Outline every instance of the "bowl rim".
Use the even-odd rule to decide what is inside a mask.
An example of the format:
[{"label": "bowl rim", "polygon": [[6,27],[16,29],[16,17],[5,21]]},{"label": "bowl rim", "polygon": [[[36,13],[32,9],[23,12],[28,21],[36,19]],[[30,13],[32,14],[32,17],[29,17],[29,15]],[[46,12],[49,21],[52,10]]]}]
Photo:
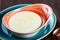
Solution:
[{"label": "bowl rim", "polygon": [[52,29],[44,36],[41,36],[43,37],[36,39],[39,40],[44,38],[51,33],[54,29],[56,25],[57,19],[56,15],[55,14],[54,12],[53,14],[55,17],[55,22]]}]

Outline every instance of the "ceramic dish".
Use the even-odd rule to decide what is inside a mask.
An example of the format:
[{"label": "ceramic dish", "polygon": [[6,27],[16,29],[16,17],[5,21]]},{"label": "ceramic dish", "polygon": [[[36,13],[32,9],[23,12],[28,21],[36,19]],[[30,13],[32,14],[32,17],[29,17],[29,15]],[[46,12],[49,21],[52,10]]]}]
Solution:
[{"label": "ceramic dish", "polygon": [[[9,30],[6,29],[5,27],[3,26],[1,21],[2,21],[2,18],[4,14],[12,10],[14,10],[14,9],[20,8],[24,6],[26,6],[30,4],[19,4],[19,5],[16,5],[9,8],[8,8],[0,12],[0,25],[2,29],[0,29],[1,31],[0,32],[1,33],[0,36],[0,37],[5,39],[8,40],[8,39],[13,39],[13,40],[16,40],[19,39],[19,40],[23,38],[19,38],[15,36],[13,33],[10,32]],[[39,37],[41,39],[47,36],[54,29],[56,23],[56,17],[54,13],[52,13],[51,20],[48,23],[47,27],[46,27],[45,31],[40,31],[34,37],[31,37],[31,38],[24,38],[23,40],[27,39],[26,40],[33,40],[33,39],[38,39]],[[8,35],[4,35],[4,33]],[[43,34],[42,32],[44,32]],[[22,6],[21,6],[22,5]],[[41,30],[42,30],[42,29]],[[42,33],[42,34],[41,34]]]},{"label": "ceramic dish", "polygon": [[[17,9],[14,10],[12,10],[6,13],[5,13],[5,15],[3,16],[3,18],[2,18],[2,24],[3,24],[3,26],[5,26],[8,30],[12,31],[15,35],[19,37],[22,37],[22,38],[28,38],[33,36],[36,35],[39,32],[39,30],[42,31],[43,34],[45,31],[44,31],[47,28],[48,22],[51,18],[50,17],[53,12],[51,7],[45,4],[42,4],[40,3],[40,4],[30,4],[26,6],[20,5],[23,6],[22,8],[21,7]],[[25,14],[24,15],[26,14],[27,16],[29,13],[25,13],[26,12],[28,11],[30,12],[30,15],[33,12],[40,16],[39,17],[41,17],[41,19],[42,21],[37,22],[35,21],[34,23],[35,25],[34,25],[35,29],[29,32],[28,30],[26,30],[29,26],[28,27],[26,26],[27,27],[20,25],[20,23],[22,24],[21,21],[19,20],[20,19],[20,17],[22,18],[22,16],[19,16],[19,17],[17,16],[15,17],[15,18],[11,19],[12,16],[14,16],[16,14],[19,13],[19,15],[23,14],[21,12],[23,12],[24,11]],[[41,24],[39,24],[39,26],[37,28],[35,26],[36,26],[35,22],[37,23],[40,23],[41,22]],[[16,26],[15,22],[18,22],[20,26],[17,25],[17,26]],[[18,27],[20,27],[20,28],[18,28],[18,31],[15,30],[15,28],[17,29],[16,27],[18,26]],[[33,22],[27,25],[31,25],[32,26],[33,25]],[[25,27],[26,29],[24,29],[24,33],[23,30],[21,31],[21,29],[23,29]],[[13,27],[11,26],[11,24],[14,25],[15,24],[15,26],[13,26]],[[15,19],[15,22],[13,21],[12,20]],[[26,20],[26,18],[23,19],[23,20]],[[16,17],[18,17],[18,19],[16,19]],[[32,15],[29,18],[32,17]],[[34,19],[35,20],[39,18]],[[33,27],[31,27],[31,30]],[[23,21],[24,23],[25,21]],[[36,18],[36,15],[35,15]],[[14,29],[14,30],[11,29]],[[29,29],[30,30],[30,28]],[[20,31],[18,32],[18,31]],[[13,8],[13,7],[12,7]],[[7,10],[8,10],[8,9]],[[20,14],[21,13],[21,14]],[[11,19],[11,20],[10,19]],[[10,21],[9,21],[10,20]],[[17,21],[18,20],[18,21]],[[18,22],[19,21],[19,22]],[[12,22],[12,23],[11,23]],[[20,22],[20,23],[19,23]],[[9,24],[10,24],[10,25]],[[20,27],[21,26],[21,27]],[[11,27],[12,27],[12,28]],[[22,28],[21,27],[22,27]],[[21,29],[20,29],[21,28]],[[19,29],[20,29],[20,30]],[[14,30],[15,30],[15,31]],[[20,32],[21,31],[21,32]],[[28,31],[28,32],[27,32]],[[44,32],[43,32],[44,31]]]}]

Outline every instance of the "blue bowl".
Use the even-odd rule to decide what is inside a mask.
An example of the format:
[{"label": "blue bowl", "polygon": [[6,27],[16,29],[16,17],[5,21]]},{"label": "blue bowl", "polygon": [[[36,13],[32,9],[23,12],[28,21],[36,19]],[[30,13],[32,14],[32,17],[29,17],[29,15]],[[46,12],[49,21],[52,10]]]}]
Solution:
[{"label": "blue bowl", "polygon": [[[5,35],[6,37],[5,37],[5,40],[6,38],[10,38],[11,39],[12,38],[13,40],[18,39],[20,40],[23,39],[23,40],[33,40],[33,39],[38,39],[39,37],[41,39],[47,36],[54,28],[56,24],[56,16],[55,16],[54,12],[52,13],[50,20],[48,22],[47,25],[45,25],[45,27],[42,27],[39,31],[35,36],[29,38],[20,38],[15,36],[10,30],[7,29],[7,28],[5,28],[5,26],[2,24],[2,18],[4,16],[4,14],[6,14],[7,12],[14,10],[14,9],[20,8],[29,5],[29,4],[20,4],[10,7],[0,12],[0,23],[1,25],[0,25],[2,29],[1,30],[6,34],[8,35]],[[3,34],[2,32],[1,33]],[[10,36],[8,37],[8,36]],[[4,38],[4,37],[3,38]],[[11,38],[10,37],[11,37]]]}]

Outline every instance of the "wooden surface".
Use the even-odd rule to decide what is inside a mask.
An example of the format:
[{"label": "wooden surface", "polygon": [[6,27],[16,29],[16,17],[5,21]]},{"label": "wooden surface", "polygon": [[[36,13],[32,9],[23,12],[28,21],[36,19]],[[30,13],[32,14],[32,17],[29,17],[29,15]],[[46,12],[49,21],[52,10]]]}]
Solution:
[{"label": "wooden surface", "polygon": [[[60,0],[0,0],[0,11],[1,11],[8,7],[18,4],[22,4],[29,3],[27,4],[38,3],[42,3],[50,5],[53,9],[53,10],[55,13],[57,17],[57,23],[55,29],[59,27],[60,27]],[[41,39],[44,40],[57,40],[57,38],[53,37],[52,34],[51,32],[51,34],[46,37],[47,38]]]}]

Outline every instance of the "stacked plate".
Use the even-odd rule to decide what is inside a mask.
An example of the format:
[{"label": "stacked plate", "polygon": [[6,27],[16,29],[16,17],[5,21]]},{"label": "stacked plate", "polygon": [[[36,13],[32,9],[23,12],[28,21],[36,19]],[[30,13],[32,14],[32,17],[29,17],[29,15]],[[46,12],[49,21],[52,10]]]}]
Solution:
[{"label": "stacked plate", "polygon": [[[22,39],[22,40],[33,40],[34,39],[34,40],[41,39],[45,37],[52,32],[51,31],[53,30],[56,24],[56,17],[55,15],[51,8],[48,8],[49,6],[45,5],[45,4],[20,4],[10,7],[0,12],[0,16],[1,18],[0,18],[0,29],[1,31],[0,31],[0,37],[6,40],[10,39],[10,40],[13,39],[13,40],[21,40]],[[16,9],[17,10],[20,9],[20,12],[22,12],[22,11],[31,11],[31,12],[37,13],[38,15],[41,16],[41,17],[43,21],[42,22],[41,25],[40,25],[41,27],[38,29],[38,32],[34,35],[33,36],[28,36],[27,37],[25,36],[25,37],[19,37],[20,35],[19,36],[15,36],[15,34],[14,34],[15,32],[11,31],[9,28],[6,28],[6,24],[5,25],[3,24],[2,20],[6,13],[8,14],[8,12],[9,12]],[[39,6],[39,5],[42,5],[42,6]],[[45,13],[45,14],[42,14]],[[39,13],[41,13],[39,14]],[[6,20],[5,20],[6,21]],[[5,22],[6,23],[6,22]],[[24,30],[24,29],[23,29]],[[36,31],[35,32],[36,32]],[[27,33],[27,32],[26,33]]]}]

